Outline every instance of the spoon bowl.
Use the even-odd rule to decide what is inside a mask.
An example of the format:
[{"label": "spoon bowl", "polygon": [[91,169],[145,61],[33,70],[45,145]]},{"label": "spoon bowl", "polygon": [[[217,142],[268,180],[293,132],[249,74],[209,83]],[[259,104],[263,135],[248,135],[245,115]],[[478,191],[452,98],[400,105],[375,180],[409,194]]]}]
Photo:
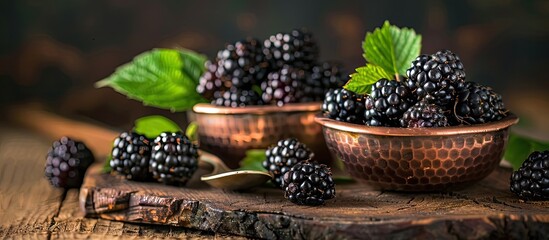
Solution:
[{"label": "spoon bowl", "polygon": [[213,166],[213,169],[211,173],[201,177],[201,180],[213,187],[218,188],[232,190],[244,190],[261,185],[273,177],[267,172],[252,170],[233,170],[226,166],[220,158],[208,152],[200,151],[200,164],[207,164]]}]

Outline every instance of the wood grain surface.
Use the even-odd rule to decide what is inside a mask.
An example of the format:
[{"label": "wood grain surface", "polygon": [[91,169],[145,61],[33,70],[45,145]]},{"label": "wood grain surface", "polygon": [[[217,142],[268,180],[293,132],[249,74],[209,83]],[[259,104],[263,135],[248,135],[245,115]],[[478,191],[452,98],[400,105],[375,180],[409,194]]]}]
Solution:
[{"label": "wood grain surface", "polygon": [[549,202],[522,202],[508,191],[509,169],[499,168],[487,178],[472,186],[459,190],[440,192],[416,194],[374,191],[366,186],[355,183],[349,184],[340,184],[336,186],[337,195],[335,199],[327,202],[326,206],[312,207],[295,205],[284,199],[281,191],[275,188],[263,187],[246,192],[236,192],[213,189],[203,185],[193,184],[186,188],[166,186],[154,183],[143,183],[127,181],[119,176],[101,173],[101,167],[97,165],[89,170],[80,193],[81,206],[89,216],[118,221],[180,226],[208,231],[271,239],[338,239],[342,238],[357,239],[365,238],[369,239],[388,238],[404,239],[433,237],[438,239],[515,238],[541,238],[549,234]]}]

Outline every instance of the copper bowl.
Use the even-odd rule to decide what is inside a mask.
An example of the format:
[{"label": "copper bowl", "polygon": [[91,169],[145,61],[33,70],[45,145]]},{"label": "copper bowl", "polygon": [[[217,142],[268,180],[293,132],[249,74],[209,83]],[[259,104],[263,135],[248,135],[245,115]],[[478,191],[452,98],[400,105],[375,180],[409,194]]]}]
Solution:
[{"label": "copper bowl", "polygon": [[437,128],[408,128],[374,127],[341,122],[319,116],[315,120],[323,126],[323,132],[329,149],[342,160],[346,170],[354,179],[366,183],[379,189],[402,191],[427,191],[442,190],[446,188],[466,185],[482,179],[490,174],[498,165],[503,155],[508,138],[509,127],[518,122],[518,118],[512,114],[496,122],[475,125]]},{"label": "copper bowl", "polygon": [[255,106],[235,108],[217,106],[209,104],[198,104],[193,107],[193,119],[197,122],[200,148],[204,150],[215,154],[221,157],[229,167],[236,168],[248,149],[265,149],[274,144],[279,140],[290,137],[294,137],[307,145],[315,154],[315,160],[328,164],[332,161],[322,134],[322,127],[314,120],[316,115],[320,112],[321,102],[289,104],[282,107],[274,106]]}]

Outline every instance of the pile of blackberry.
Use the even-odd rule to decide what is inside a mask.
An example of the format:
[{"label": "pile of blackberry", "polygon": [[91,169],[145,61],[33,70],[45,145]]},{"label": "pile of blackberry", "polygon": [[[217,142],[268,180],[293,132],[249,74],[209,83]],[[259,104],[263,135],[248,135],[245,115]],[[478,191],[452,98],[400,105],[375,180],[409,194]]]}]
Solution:
[{"label": "pile of blackberry", "polygon": [[463,64],[458,55],[448,50],[442,50],[430,55],[420,55],[413,61],[404,78],[399,80],[380,79],[372,85],[369,94],[363,95],[357,94],[344,89],[338,89],[330,91],[326,94],[322,107],[324,116],[340,121],[371,126],[417,128],[440,127],[462,125],[469,125],[496,121],[505,117],[508,112],[505,107],[501,96],[490,88],[473,82],[467,82]]},{"label": "pile of blackberry", "polygon": [[305,30],[296,30],[286,33],[277,33],[262,41],[252,38],[245,39],[232,44],[228,44],[224,49],[220,50],[214,60],[206,62],[206,70],[200,79],[196,91],[215,105],[229,107],[240,107],[258,105],[274,105],[281,106],[292,103],[321,101],[328,90],[342,87],[347,82],[347,75],[340,64],[329,62],[319,62],[319,55],[318,46],[311,33]]}]

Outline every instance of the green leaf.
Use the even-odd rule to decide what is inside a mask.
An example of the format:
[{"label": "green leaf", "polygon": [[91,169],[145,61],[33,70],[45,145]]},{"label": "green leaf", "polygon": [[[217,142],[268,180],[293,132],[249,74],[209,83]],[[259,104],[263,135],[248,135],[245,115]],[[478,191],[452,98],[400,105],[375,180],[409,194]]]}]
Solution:
[{"label": "green leaf", "polygon": [[420,54],[421,46],[421,35],[415,33],[414,29],[404,28],[399,28],[390,24],[389,21],[385,21],[384,25],[380,28],[376,28],[372,33],[367,33],[363,43],[364,57],[370,63],[381,67],[388,73],[395,76],[400,75],[404,76],[412,61]]},{"label": "green leaf", "polygon": [[112,154],[110,153],[107,157],[103,165],[102,170],[103,173],[110,173],[112,169],[110,165],[110,161],[112,158]]},{"label": "green leaf", "polygon": [[371,89],[371,85],[372,85],[381,78],[385,78],[390,79],[392,78],[391,74],[387,72],[382,68],[371,64],[368,64],[365,66],[357,68],[355,73],[351,74],[351,79],[345,84],[344,88],[348,90],[359,94],[363,94],[370,93]]},{"label": "green leaf", "polygon": [[159,135],[163,132],[182,132],[180,127],[176,123],[165,117],[157,115],[151,115],[153,116],[148,116],[137,119],[135,123],[134,131],[138,133],[142,134],[149,138],[153,139]]},{"label": "green leaf", "polygon": [[194,142],[198,141],[198,127],[199,127],[197,122],[193,121],[194,122],[190,122],[185,131],[186,135],[190,140]]},{"label": "green leaf", "polygon": [[267,170],[263,167],[262,163],[266,158],[265,150],[263,149],[254,149],[246,151],[246,157],[240,162],[240,166],[239,170],[250,170],[265,171]]},{"label": "green leaf", "polygon": [[183,49],[155,49],[136,56],[131,62],[118,67],[114,73],[108,77],[96,83],[96,87],[103,87],[108,86],[121,93],[135,100],[142,101],[144,105],[148,105],[173,111],[184,111],[189,109],[197,103],[206,102],[206,100],[200,95],[195,90],[200,77],[205,70],[204,67],[205,57],[189,50]]},{"label": "green leaf", "polygon": [[514,133],[510,133],[509,139],[505,153],[504,158],[505,160],[509,161],[515,170],[519,168],[521,165],[528,157],[533,151],[540,151],[549,150],[549,142],[534,139]]}]

